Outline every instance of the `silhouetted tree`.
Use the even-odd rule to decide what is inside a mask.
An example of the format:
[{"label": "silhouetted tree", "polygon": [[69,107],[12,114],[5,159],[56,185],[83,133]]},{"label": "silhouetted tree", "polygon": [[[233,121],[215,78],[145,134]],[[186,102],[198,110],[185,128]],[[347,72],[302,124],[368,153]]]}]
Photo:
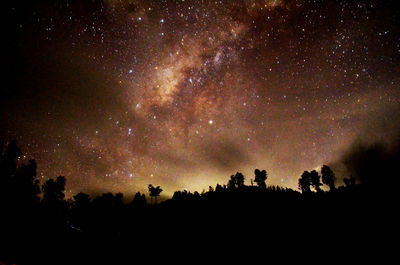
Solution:
[{"label": "silhouetted tree", "polygon": [[8,203],[11,196],[14,197],[15,193],[13,182],[15,175],[17,171],[17,161],[21,153],[15,141],[10,141],[4,148],[2,145],[2,150],[0,160],[0,202],[2,203],[8,200]]},{"label": "silhouetted tree", "polygon": [[94,204],[96,208],[103,208],[112,209],[119,208],[123,205],[122,198],[123,198],[123,194],[122,193],[118,193],[115,195],[110,192],[106,192],[108,193],[103,193],[101,196],[97,197],[93,200],[93,204]]},{"label": "silhouetted tree", "polygon": [[35,204],[39,201],[39,196],[38,196],[40,192],[39,181],[37,178],[36,172],[37,166],[35,160],[29,160],[28,164],[20,166],[17,171],[13,180],[13,184],[15,187],[15,195],[19,197],[16,198],[24,205],[27,206]]},{"label": "silhouetted tree", "polygon": [[74,204],[75,206],[80,207],[86,208],[86,206],[90,205],[90,199],[89,195],[82,192],[79,192],[79,193],[74,196],[73,195]]},{"label": "silhouetted tree", "polygon": [[259,169],[255,169],[255,177],[254,182],[256,182],[259,187],[265,189],[266,189],[266,183],[265,183],[267,179],[267,174],[266,170],[264,170],[260,171]]},{"label": "silhouetted tree", "polygon": [[238,172],[236,174],[231,176],[229,181],[228,184],[228,188],[231,189],[239,188],[244,186],[244,177],[242,173]]},{"label": "silhouetted tree", "polygon": [[61,176],[59,176],[56,180],[50,179],[45,182],[42,187],[43,195],[43,202],[45,206],[53,211],[60,211],[64,210],[65,204],[65,200],[64,202],[65,195],[64,193],[65,189],[66,181],[65,177]]},{"label": "silhouetted tree", "polygon": [[160,187],[160,186],[155,187],[151,184],[149,184],[148,189],[149,189],[150,197],[154,198],[155,204],[157,203],[157,198],[163,190]]},{"label": "silhouetted tree", "polygon": [[215,192],[221,192],[225,189],[219,184],[217,184],[215,190]]},{"label": "silhouetted tree", "polygon": [[310,192],[311,179],[311,175],[310,172],[306,171],[305,170],[299,179],[298,184],[300,190],[304,193]]},{"label": "silhouetted tree", "polygon": [[74,226],[79,227],[79,229],[86,228],[88,225],[89,218],[90,212],[90,199],[89,195],[82,192],[80,192],[73,197],[72,210],[71,208],[72,216],[72,221]]},{"label": "silhouetted tree", "polygon": [[334,183],[336,178],[334,173],[329,166],[323,165],[322,170],[321,168],[322,181],[325,185],[329,186],[329,187],[331,191],[335,190],[335,185]]},{"label": "silhouetted tree", "polygon": [[200,197],[200,195],[196,190],[193,194],[193,198],[195,199],[199,199]]},{"label": "silhouetted tree", "polygon": [[146,205],[146,199],[145,195],[140,193],[141,192],[137,192],[134,197],[133,201],[132,202],[133,205],[138,206],[142,206]]},{"label": "silhouetted tree", "polygon": [[0,162],[1,173],[1,177],[6,177],[10,178],[14,176],[17,170],[17,159],[20,157],[21,153],[20,149],[17,146],[16,141],[12,141],[8,143],[8,144],[4,149],[4,150],[1,155]]},{"label": "silhouetted tree", "polygon": [[312,170],[310,173],[310,183],[314,188],[317,192],[319,192],[321,191],[320,187],[322,184],[320,180],[321,176],[319,174],[316,170]]},{"label": "silhouetted tree", "polygon": [[23,164],[18,167],[18,161],[21,153],[15,141],[11,141],[7,146],[1,148],[0,161],[0,204],[7,205],[8,210],[14,208],[14,210],[25,208],[24,210],[27,210],[38,203],[40,190],[36,172],[36,163],[34,160],[30,160],[27,164]]}]

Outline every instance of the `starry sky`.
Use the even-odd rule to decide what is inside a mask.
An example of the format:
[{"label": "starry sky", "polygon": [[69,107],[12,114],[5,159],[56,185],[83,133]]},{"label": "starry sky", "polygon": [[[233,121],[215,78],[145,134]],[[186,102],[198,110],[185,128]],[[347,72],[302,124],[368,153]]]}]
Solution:
[{"label": "starry sky", "polygon": [[347,174],[338,161],[354,142],[391,142],[399,123],[400,104],[400,11],[395,1],[283,0],[227,0],[223,1],[179,0],[88,0],[40,1],[7,1],[2,9],[5,39],[2,96],[0,100],[0,138],[3,142],[16,139],[23,152],[21,160],[35,158],[38,164],[38,176],[42,180],[62,175],[67,177],[67,193],[72,194],[82,191],[90,193],[123,192],[127,195],[146,190],[147,184],[160,185],[169,196],[176,190],[188,189],[200,191],[214,185],[227,183],[229,176],[239,171],[244,174],[249,185],[255,168],[266,169],[269,175],[268,184],[297,188],[297,180],[303,171],[319,168],[324,164],[336,165],[338,178]]}]

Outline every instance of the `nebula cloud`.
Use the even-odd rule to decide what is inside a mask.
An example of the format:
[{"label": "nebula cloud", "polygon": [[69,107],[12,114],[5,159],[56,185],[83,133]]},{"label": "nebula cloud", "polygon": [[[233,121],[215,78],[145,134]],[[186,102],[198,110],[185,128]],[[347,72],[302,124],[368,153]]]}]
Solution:
[{"label": "nebula cloud", "polygon": [[9,3],[7,8],[13,15],[8,18],[11,43],[7,57],[8,70],[1,105],[1,136],[3,140],[17,139],[26,159],[33,157],[38,161],[38,174],[43,179],[65,175],[69,194],[84,191],[94,193],[109,191],[130,194],[145,190],[149,183],[162,186],[165,194],[186,188],[200,191],[218,183],[223,184],[237,171],[242,172],[249,183],[255,168],[267,169],[269,184],[297,188],[297,178],[305,171],[338,161],[358,137],[369,143],[383,138],[392,139],[394,124],[398,124],[400,96],[399,12],[390,1],[381,4],[374,1],[313,1],[301,0],[283,1],[275,0],[253,1],[66,1],[61,4],[39,1],[35,4]]}]

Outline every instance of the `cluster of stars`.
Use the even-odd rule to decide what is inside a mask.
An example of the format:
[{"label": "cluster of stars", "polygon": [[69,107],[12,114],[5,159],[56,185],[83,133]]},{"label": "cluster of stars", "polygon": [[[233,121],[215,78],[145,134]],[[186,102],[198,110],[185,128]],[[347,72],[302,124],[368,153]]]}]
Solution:
[{"label": "cluster of stars", "polygon": [[[13,35],[23,54],[37,64],[23,72],[32,72],[32,89],[38,96],[14,113],[31,113],[33,108],[38,122],[34,124],[16,114],[14,129],[5,134],[27,143],[24,158],[34,155],[38,159],[41,178],[66,174],[70,192],[84,190],[112,190],[132,193],[136,190],[145,189],[150,182],[156,182],[169,192],[184,187],[200,190],[211,185],[224,182],[231,173],[241,170],[250,180],[254,168],[265,168],[269,173],[271,183],[295,187],[298,176],[304,170],[337,160],[341,151],[386,113],[393,113],[399,104],[399,61],[400,55],[399,12],[375,1],[252,0],[246,1],[107,1],[65,2],[26,7],[15,4],[9,11],[13,14]],[[375,128],[377,136],[386,136],[389,131]],[[383,127],[390,123],[390,116],[386,116]],[[19,89],[25,92],[26,86],[21,83]]]}]

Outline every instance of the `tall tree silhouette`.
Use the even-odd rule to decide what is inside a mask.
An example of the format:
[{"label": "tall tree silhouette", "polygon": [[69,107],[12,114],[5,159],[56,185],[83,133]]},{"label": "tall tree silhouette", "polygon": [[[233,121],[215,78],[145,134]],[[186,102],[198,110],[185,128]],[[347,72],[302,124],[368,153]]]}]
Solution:
[{"label": "tall tree silhouette", "polygon": [[229,181],[228,184],[228,188],[232,189],[239,188],[244,186],[244,175],[242,173],[238,172],[236,174],[231,176]]},{"label": "tall tree silhouette", "polygon": [[8,143],[6,147],[2,147],[2,152],[0,162],[1,173],[1,177],[12,177],[15,175],[17,168],[17,160],[21,154],[20,150],[17,146],[16,141],[12,141]]},{"label": "tall tree silhouette", "polygon": [[39,181],[37,177],[36,171],[37,167],[35,160],[30,160],[28,163],[19,167],[13,180],[13,184],[15,187],[15,194],[17,197],[16,199],[25,206],[30,206],[34,205],[39,202],[39,196],[38,196],[40,192]]},{"label": "tall tree silhouette", "polygon": [[133,200],[132,203],[135,206],[139,206],[139,207],[147,205],[146,204],[146,199],[145,194],[141,194],[140,192],[137,192],[135,195]]},{"label": "tall tree silhouette", "polygon": [[267,174],[266,170],[264,170],[260,171],[259,169],[255,169],[255,177],[254,182],[256,182],[259,187],[265,189],[266,189],[266,183],[265,183],[267,179]]},{"label": "tall tree silhouette", "polygon": [[160,186],[155,187],[151,184],[149,184],[148,189],[149,189],[150,197],[154,198],[154,202],[156,205],[157,201],[157,198],[163,190],[160,187]]},{"label": "tall tree silhouette", "polygon": [[17,145],[15,141],[10,141],[6,146],[2,146],[0,161],[0,202],[2,203],[8,200],[10,200],[10,196],[14,196],[14,190],[13,181],[17,171],[17,160],[21,153],[21,152]]},{"label": "tall tree silhouette", "polygon": [[320,180],[321,176],[319,174],[316,170],[312,170],[310,173],[310,183],[318,193],[319,192],[321,191],[320,185],[321,186],[322,184]]},{"label": "tall tree silhouette", "polygon": [[15,141],[11,141],[4,149],[3,146],[0,158],[0,202],[6,204],[12,208],[19,207],[28,208],[38,203],[40,190],[39,185],[39,180],[37,179],[36,168],[37,168],[35,160],[30,160],[27,164],[23,164],[18,167],[18,160],[21,154],[21,152]]},{"label": "tall tree silhouette", "polygon": [[334,173],[329,166],[325,165],[324,164],[321,170],[322,179],[322,183],[328,186],[330,186],[329,187],[331,191],[335,190],[335,185],[334,183],[336,178]]},{"label": "tall tree silhouette", "polygon": [[65,177],[61,176],[59,176],[56,180],[50,179],[45,182],[42,187],[43,195],[43,202],[46,208],[47,208],[55,212],[59,212],[64,210],[65,206],[65,200],[64,202],[65,195],[64,193],[65,189],[66,181]]},{"label": "tall tree silhouette", "polygon": [[310,192],[311,179],[311,175],[310,172],[306,171],[305,170],[299,179],[298,183],[299,189],[303,192],[301,193],[306,193]]},{"label": "tall tree silhouette", "polygon": [[74,226],[79,227],[79,229],[86,229],[89,225],[88,226],[88,221],[90,213],[90,199],[89,195],[81,192],[73,196],[72,210],[71,208],[72,217],[72,221]]}]

